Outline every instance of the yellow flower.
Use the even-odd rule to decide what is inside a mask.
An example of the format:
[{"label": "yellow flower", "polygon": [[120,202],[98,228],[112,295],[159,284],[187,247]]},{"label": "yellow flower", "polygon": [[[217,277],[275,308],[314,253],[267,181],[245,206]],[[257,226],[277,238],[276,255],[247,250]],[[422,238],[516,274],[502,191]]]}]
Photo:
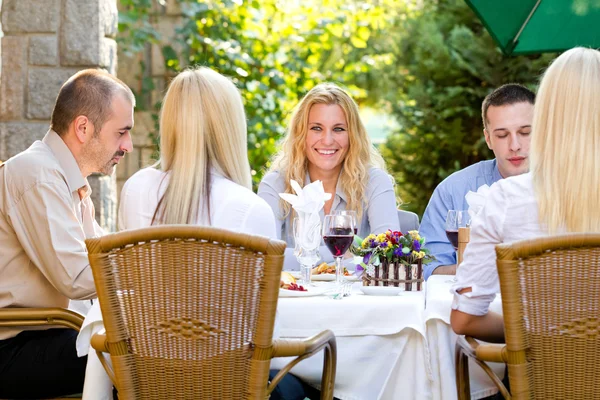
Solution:
[{"label": "yellow flower", "polygon": [[418,255],[419,257],[419,252],[413,250],[412,253],[413,256],[417,258],[419,258]]},{"label": "yellow flower", "polygon": [[380,233],[382,234],[377,235],[377,241],[381,243],[385,242],[386,241],[386,237],[385,233]]},{"label": "yellow flower", "polygon": [[418,231],[417,230],[413,230],[408,232],[412,240],[417,240],[419,241],[421,239]]},{"label": "yellow flower", "polygon": [[369,234],[363,241],[361,245],[362,248],[369,248],[369,244],[370,240],[374,240],[376,237],[375,235],[371,234]]},{"label": "yellow flower", "polygon": [[419,254],[419,259],[420,259],[424,258],[425,254],[425,253],[424,251],[420,251]]}]

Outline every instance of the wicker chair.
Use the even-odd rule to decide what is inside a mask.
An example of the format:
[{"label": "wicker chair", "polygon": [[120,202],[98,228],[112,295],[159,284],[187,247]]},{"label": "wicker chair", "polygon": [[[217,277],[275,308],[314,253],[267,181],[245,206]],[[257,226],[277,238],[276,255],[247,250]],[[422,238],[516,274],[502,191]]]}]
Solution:
[{"label": "wicker chair", "polygon": [[[0,308],[0,327],[9,327],[13,328],[39,326],[64,326],[75,330],[79,332],[84,320],[83,316],[73,311],[61,308]],[[80,394],[63,398],[72,400],[82,397]],[[59,397],[54,400],[60,400],[64,397]]]},{"label": "wicker chair", "polygon": [[[325,399],[332,399],[336,365],[336,342],[332,331],[326,331],[306,340],[272,340],[285,242],[212,228],[180,225],[167,225],[117,233],[86,241],[107,335],[95,334],[91,343],[116,387],[121,399],[266,399],[283,376],[298,362],[323,350],[325,354],[321,397]],[[285,368],[268,384],[269,365],[272,357],[298,356]],[[112,367],[106,362],[103,353],[111,353]]]},{"label": "wicker chair", "polygon": [[[473,358],[490,376],[506,399],[585,399],[600,398],[600,384],[597,379],[600,374],[600,268],[600,234],[575,234],[522,241],[496,247],[497,263],[501,289],[506,345],[479,344],[471,338],[461,337],[456,346],[458,399],[470,399],[468,373],[468,358]],[[507,362],[511,394],[506,389],[484,362]]]}]

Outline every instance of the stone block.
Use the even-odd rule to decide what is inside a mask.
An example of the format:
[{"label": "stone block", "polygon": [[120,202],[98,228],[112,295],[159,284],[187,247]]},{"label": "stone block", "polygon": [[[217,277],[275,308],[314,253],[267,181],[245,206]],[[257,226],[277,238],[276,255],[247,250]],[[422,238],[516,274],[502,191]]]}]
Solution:
[{"label": "stone block", "polygon": [[67,79],[73,75],[78,70],[70,69],[62,69],[30,68],[29,73],[27,97],[28,101],[27,116],[30,119],[50,119],[59,89]]},{"label": "stone block", "polygon": [[101,40],[104,36],[100,24],[99,10],[100,6],[98,0],[64,0],[63,21],[61,29],[61,64],[64,66],[79,66],[94,67],[100,64],[100,45]]},{"label": "stone block", "polygon": [[149,167],[156,163],[157,159],[153,158],[155,149],[152,147],[142,147],[144,148],[136,149],[140,154],[140,169]]},{"label": "stone block", "polygon": [[166,14],[169,15],[182,15],[182,13],[180,3],[178,0],[167,0],[166,5]]},{"label": "stone block", "polygon": [[29,65],[52,66],[56,66],[58,63],[58,40],[56,36],[32,36],[29,41]]},{"label": "stone block", "polygon": [[25,83],[27,67],[27,57],[26,53],[27,45],[27,38],[23,36],[3,36],[1,42],[4,57],[1,58],[2,66],[2,72],[0,82],[0,120],[18,120],[22,118],[24,113],[24,101]]},{"label": "stone block", "polygon": [[140,84],[139,77],[142,73],[140,63],[143,54],[139,53],[132,55],[127,55],[120,46],[118,49],[118,57],[117,76],[131,88],[135,92],[139,91]]},{"label": "stone block", "polygon": [[0,160],[5,160],[27,149],[34,141],[42,139],[49,129],[49,123],[33,122],[4,122],[0,124],[0,137],[3,143],[0,154]]},{"label": "stone block", "polygon": [[101,35],[107,37],[113,38],[117,36],[118,30],[118,15],[117,0],[100,0],[100,25],[102,29]]},{"label": "stone block", "polygon": [[109,176],[94,174],[87,178],[92,189],[92,199],[95,208],[96,220],[100,226],[108,232],[116,232],[117,228],[117,222],[116,218],[117,212],[117,196],[116,173]]},{"label": "stone block", "polygon": [[107,70],[111,74],[115,75],[117,70],[117,44],[114,39],[106,38],[102,38],[100,43],[99,66]]},{"label": "stone block", "polygon": [[5,34],[23,33],[57,32],[60,20],[60,0],[3,0],[2,9],[2,28]]},{"label": "stone block", "polygon": [[133,143],[134,147],[153,147],[155,146],[149,133],[153,132],[158,133],[155,127],[155,123],[151,112],[147,111],[136,111],[134,114],[134,118],[135,124],[133,130],[131,131]]}]

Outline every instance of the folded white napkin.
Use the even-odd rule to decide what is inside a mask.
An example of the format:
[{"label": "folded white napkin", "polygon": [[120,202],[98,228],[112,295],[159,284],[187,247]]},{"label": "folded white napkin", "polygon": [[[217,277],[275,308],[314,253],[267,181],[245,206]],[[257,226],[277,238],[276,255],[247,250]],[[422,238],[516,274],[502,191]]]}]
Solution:
[{"label": "folded white napkin", "polygon": [[464,196],[469,206],[468,211],[471,220],[479,213],[485,204],[485,200],[491,188],[487,185],[481,185],[477,190],[477,192],[470,191]]},{"label": "folded white napkin", "polygon": [[321,241],[320,226],[320,212],[327,200],[331,199],[331,193],[325,193],[322,182],[318,180],[302,187],[295,180],[291,180],[291,185],[296,194],[284,193],[279,193],[280,197],[291,204],[293,208],[298,214],[298,225],[295,234],[298,245],[305,249],[309,250],[316,249],[319,245]]}]

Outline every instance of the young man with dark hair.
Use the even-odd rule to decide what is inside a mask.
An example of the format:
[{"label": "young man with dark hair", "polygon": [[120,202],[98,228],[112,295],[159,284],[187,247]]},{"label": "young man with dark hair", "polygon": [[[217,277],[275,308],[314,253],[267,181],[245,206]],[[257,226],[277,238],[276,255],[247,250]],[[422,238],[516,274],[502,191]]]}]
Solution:
[{"label": "young man with dark hair", "polygon": [[507,84],[496,89],[485,98],[482,105],[482,116],[486,143],[495,155],[495,159],[482,161],[452,174],[439,184],[435,190],[424,213],[420,229],[421,233],[427,240],[428,247],[437,260],[425,266],[424,275],[426,279],[433,274],[452,275],[456,273],[456,257],[454,248],[447,238],[445,232],[445,219],[449,210],[465,210],[469,208],[464,196],[470,191],[475,191],[484,184],[490,186],[500,179],[522,174],[528,171],[528,158],[531,127],[535,94],[524,86],[516,84]]},{"label": "young man with dark hair", "polygon": [[[93,173],[112,174],[115,166],[126,152],[132,152],[131,130],[133,126],[133,109],[135,102],[132,92],[123,82],[105,72],[97,70],[83,70],[71,77],[61,88],[53,111],[51,128],[43,139],[34,143],[26,150],[0,165],[0,308],[17,307],[67,308],[70,299],[88,299],[96,296],[92,272],[88,261],[85,239],[102,235],[102,230],[96,222],[87,177]],[[50,329],[42,330],[2,327],[0,331],[0,398],[46,398],[82,392],[87,357],[77,358],[75,344],[77,332],[71,329]]]}]

